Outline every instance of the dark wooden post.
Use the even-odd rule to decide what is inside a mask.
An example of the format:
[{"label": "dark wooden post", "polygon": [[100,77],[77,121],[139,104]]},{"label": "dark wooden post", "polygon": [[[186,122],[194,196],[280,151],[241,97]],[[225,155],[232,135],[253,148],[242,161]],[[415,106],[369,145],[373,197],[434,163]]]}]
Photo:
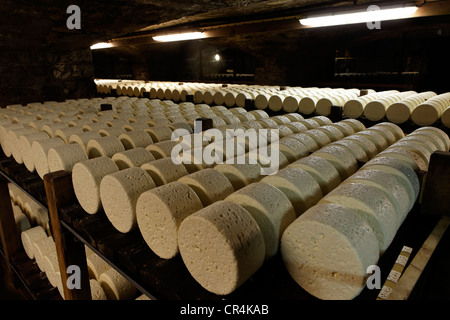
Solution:
[{"label": "dark wooden post", "polygon": [[[59,171],[44,175],[44,181],[45,189],[48,201],[48,209],[52,232],[55,242],[61,274],[64,291],[64,296],[65,300],[92,300],[91,295],[87,265],[86,259],[85,248],[84,244],[76,239],[74,235],[64,228],[61,227],[58,210],[68,205],[72,204],[76,201],[71,178],[71,172]],[[67,281],[70,275],[66,271],[70,265],[78,266],[80,270],[81,281],[81,289],[69,289],[67,286]]]}]

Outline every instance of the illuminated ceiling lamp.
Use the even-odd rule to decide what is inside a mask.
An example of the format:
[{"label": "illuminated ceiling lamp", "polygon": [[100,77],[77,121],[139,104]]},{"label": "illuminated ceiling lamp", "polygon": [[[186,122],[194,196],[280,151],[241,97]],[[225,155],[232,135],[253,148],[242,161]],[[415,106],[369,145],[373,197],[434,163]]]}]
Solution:
[{"label": "illuminated ceiling lamp", "polygon": [[109,48],[113,47],[113,44],[105,42],[99,42],[101,43],[97,43],[91,46],[90,47],[91,50],[93,50]]},{"label": "illuminated ceiling lamp", "polygon": [[400,19],[409,18],[417,11],[418,7],[411,5],[394,8],[381,8],[376,5],[367,6],[367,9],[363,11],[344,13],[333,13],[325,15],[312,16],[299,20],[302,25],[308,27],[320,27],[351,24],[366,23],[377,21],[383,21]]},{"label": "illuminated ceiling lamp", "polygon": [[190,40],[201,39],[206,37],[206,34],[203,32],[185,32],[187,33],[182,33],[172,34],[157,36],[153,36],[153,40],[160,42],[166,42],[181,41]]}]

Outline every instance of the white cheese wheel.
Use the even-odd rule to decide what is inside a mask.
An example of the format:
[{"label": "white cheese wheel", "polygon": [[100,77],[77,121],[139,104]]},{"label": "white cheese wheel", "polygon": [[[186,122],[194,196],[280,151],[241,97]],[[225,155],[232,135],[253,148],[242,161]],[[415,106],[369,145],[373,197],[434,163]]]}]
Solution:
[{"label": "white cheese wheel", "polygon": [[181,257],[191,275],[202,287],[211,292],[220,295],[230,294],[248,279],[262,266],[265,256],[264,238],[258,225],[251,215],[242,207],[234,203],[222,200],[212,204],[184,219],[180,226],[178,237]]},{"label": "white cheese wheel", "polygon": [[202,209],[203,205],[196,193],[187,185],[178,181],[174,181],[164,185],[145,192],[139,198],[136,207],[137,222],[140,231],[145,241],[152,251],[160,257],[164,259],[170,259],[174,257],[179,253],[178,242],[178,230],[182,221],[191,214]]},{"label": "white cheese wheel", "polygon": [[59,122],[54,122],[52,123],[43,125],[40,130],[41,131],[46,132],[51,138],[55,138],[56,136],[55,134],[56,130],[61,129],[68,128],[68,125],[64,123]]},{"label": "white cheese wheel", "polygon": [[299,103],[299,112],[303,114],[307,115],[311,114],[316,111],[316,104],[318,100],[318,98],[311,96],[306,96],[301,99]]},{"label": "white cheese wheel", "polygon": [[374,158],[381,157],[391,157],[405,162],[409,164],[414,171],[419,170],[428,171],[428,165],[418,153],[414,151],[407,147],[396,146],[392,146],[374,156]]},{"label": "white cheese wheel", "polygon": [[122,134],[123,134],[127,132],[123,127],[117,127],[112,126],[114,127],[109,127],[100,129],[98,132],[102,137],[109,136],[114,136],[118,137]]},{"label": "white cheese wheel", "polygon": [[292,278],[305,290],[317,298],[325,300],[348,300],[353,299],[359,295],[366,285],[368,267],[377,264],[379,256],[378,242],[373,231],[366,221],[352,210],[341,206],[329,203],[323,203],[311,208],[291,224],[287,228],[283,234],[280,247],[283,262]]},{"label": "white cheese wheel", "polygon": [[420,126],[428,126],[432,125],[437,122],[440,118],[443,111],[440,106],[433,102],[433,103],[427,101],[419,105],[414,108],[411,113],[411,120],[416,124]]},{"label": "white cheese wheel", "polygon": [[53,237],[49,236],[41,239],[33,243],[33,249],[34,257],[38,266],[40,270],[44,272],[44,266],[43,259],[47,253],[53,250],[56,250],[56,246]]},{"label": "white cheese wheel", "polygon": [[152,138],[153,142],[162,142],[160,141],[170,140],[172,135],[172,131],[169,126],[165,125],[158,125],[145,130],[150,136]]},{"label": "white cheese wheel", "polygon": [[305,145],[296,139],[287,137],[288,138],[284,138],[280,139],[279,144],[279,149],[285,156],[290,163],[291,163],[301,158],[305,157],[309,155],[309,152]]},{"label": "white cheese wheel", "polygon": [[319,183],[306,171],[295,167],[291,167],[280,170],[276,174],[265,177],[259,181],[276,187],[286,195],[292,204],[298,217],[305,211],[318,202],[323,196]]},{"label": "white cheese wheel", "polygon": [[110,264],[105,261],[105,260],[95,253],[92,253],[86,257],[87,266],[88,270],[88,275],[90,279],[94,279],[98,281],[100,277],[101,274],[108,270],[112,268]]},{"label": "white cheese wheel", "polygon": [[288,167],[294,167],[299,168],[307,172],[316,180],[320,187],[324,196],[331,191],[339,185],[342,181],[340,177],[339,173],[335,167],[328,161],[322,158],[311,155],[307,157],[300,159],[290,164]]},{"label": "white cheese wheel", "polygon": [[22,129],[10,130],[7,135],[5,143],[6,144],[8,145],[7,149],[8,148],[11,154],[14,158],[16,162],[21,164],[23,163],[23,159],[21,150],[19,142],[20,137],[24,135],[27,135],[37,133],[34,129],[30,127],[27,127]]},{"label": "white cheese wheel", "polygon": [[395,124],[401,124],[407,122],[411,117],[411,111],[414,107],[410,105],[407,101],[399,101],[392,104],[387,108],[386,113],[386,118],[391,122]]},{"label": "white cheese wheel", "polygon": [[318,128],[319,126],[320,128],[320,124],[316,121],[310,118],[311,119],[305,119],[297,121],[305,125],[309,130]]},{"label": "white cheese wheel", "polygon": [[358,98],[356,99],[352,99],[348,101],[344,104],[343,112],[345,116],[349,118],[356,119],[360,118],[363,114],[364,110],[364,106],[363,102],[359,99]]},{"label": "white cheese wheel", "polygon": [[115,154],[119,152],[125,151],[124,146],[119,138],[114,136],[106,136],[108,137],[103,137],[89,140],[86,146],[86,152],[89,159],[100,157],[111,157]]},{"label": "white cheese wheel", "polygon": [[313,138],[319,147],[320,148],[321,148],[331,143],[332,141],[327,133],[322,131],[318,129],[311,129],[309,130],[304,132],[304,134],[306,134]]},{"label": "white cheese wheel", "polygon": [[[269,118],[269,116],[267,112],[263,110],[252,110],[248,112],[255,117],[257,121],[258,120],[268,118]],[[260,109],[259,107],[258,109]]]},{"label": "white cheese wheel", "polygon": [[71,172],[75,164],[82,161],[88,160],[87,154],[83,148],[78,144],[65,144],[58,147],[52,148],[48,151],[48,160],[49,172],[55,172],[61,170],[67,171]]},{"label": "white cheese wheel", "polygon": [[412,151],[418,154],[423,160],[427,166],[428,166],[432,152],[427,148],[425,144],[419,141],[415,140],[404,140],[408,138],[404,138],[392,145],[394,147],[398,147],[407,148]]},{"label": "white cheese wheel", "polygon": [[261,173],[261,168],[259,164],[250,164],[248,163],[244,164],[240,164],[236,161],[232,164],[227,163],[215,165],[213,169],[220,172],[229,180],[232,185],[234,190],[238,190],[250,184],[259,180]]},{"label": "white cheese wheel", "polygon": [[383,127],[390,130],[394,135],[397,141],[405,137],[405,135],[402,129],[397,125],[393,123],[387,122],[382,122],[370,127],[374,129],[379,127]]},{"label": "white cheese wheel", "polygon": [[113,160],[107,157],[100,157],[91,159],[75,164],[72,171],[72,181],[76,197],[82,208],[89,214],[96,214],[102,207],[100,195],[100,184],[104,176],[120,171],[118,167]]},{"label": "white cheese wheel", "polygon": [[344,123],[350,125],[356,133],[357,132],[361,131],[366,130],[366,129],[365,125],[360,121],[356,119],[343,119],[345,120],[341,120],[340,123]]},{"label": "white cheese wheel", "polygon": [[211,168],[206,168],[208,169],[203,169],[185,176],[181,177],[178,181],[186,184],[191,187],[194,191],[199,197],[202,203],[205,207],[213,203],[224,199],[234,191],[234,189],[230,181],[226,177],[225,175],[218,171]]},{"label": "white cheese wheel", "polygon": [[188,172],[186,168],[183,164],[175,164],[170,157],[166,157],[148,162],[141,165],[142,170],[143,169],[150,175],[156,186],[161,186],[170,182],[176,181],[182,177],[188,175]]},{"label": "white cheese wheel", "polygon": [[331,142],[334,142],[344,138],[345,136],[342,132],[342,131],[335,127],[331,125],[324,125],[319,128],[315,129],[323,132],[328,136]]},{"label": "white cheese wheel", "polygon": [[395,206],[382,190],[377,187],[372,186],[361,183],[343,183],[324,197],[319,203],[333,203],[355,210],[372,228],[379,242],[380,254],[384,253],[391,243],[399,227],[398,215]]},{"label": "white cheese wheel", "polygon": [[342,180],[344,180],[352,174],[358,170],[358,164],[356,159],[350,151],[346,148],[337,144],[329,145],[322,148],[312,154],[313,156],[320,157],[330,162],[336,169],[339,173]]},{"label": "white cheese wheel", "polygon": [[341,140],[344,141],[350,141],[355,142],[364,150],[370,160],[372,158],[379,153],[377,146],[372,142],[372,140],[365,136],[359,136],[356,134],[354,134],[349,136]]},{"label": "white cheese wheel", "polygon": [[394,143],[398,140],[392,131],[385,127],[376,125],[369,128],[368,127],[368,131],[374,131],[382,135],[383,137],[386,141],[388,146]]},{"label": "white cheese wheel", "polygon": [[353,127],[346,123],[342,122],[337,122],[330,125],[338,129],[343,133],[345,137],[349,136],[357,132],[353,129]]},{"label": "white cheese wheel", "polygon": [[258,182],[249,185],[229,195],[225,200],[235,203],[241,206],[249,212],[255,220],[262,232],[265,243],[265,255],[266,259],[273,257],[278,251],[281,236],[288,225],[293,222],[296,218],[295,210],[286,195],[277,188],[266,183]]},{"label": "white cheese wheel", "polygon": [[102,137],[99,133],[91,131],[87,131],[89,132],[85,132],[77,134],[72,134],[69,138],[69,143],[77,143],[81,145],[86,151],[87,149],[87,145],[89,141],[94,139],[98,139]]},{"label": "white cheese wheel", "polygon": [[120,171],[121,170],[133,167],[139,167],[148,162],[155,160],[154,156],[149,151],[141,147],[137,147],[139,148],[135,148],[127,150],[114,154],[111,158],[116,164]]},{"label": "white cheese wheel", "polygon": [[444,110],[441,115],[441,122],[448,128],[450,128],[450,106],[445,109]]},{"label": "white cheese wheel", "polygon": [[319,146],[314,138],[311,137],[311,136],[304,133],[297,133],[299,134],[294,134],[289,136],[289,138],[295,139],[303,143],[310,153],[311,153],[318,150],[319,148]]},{"label": "white cheese wheel", "polygon": [[57,286],[59,281],[62,281],[60,277],[60,271],[57,253],[56,250],[52,250],[48,252],[47,252],[43,258],[42,259],[43,270],[45,273],[50,283],[53,287]]},{"label": "white cheese wheel", "polygon": [[30,259],[34,259],[34,252],[33,243],[47,237],[45,230],[39,225],[24,231],[21,234],[21,239],[22,245],[25,251],[25,252]]},{"label": "white cheese wheel", "polygon": [[449,150],[450,146],[450,139],[448,135],[442,130],[438,128],[434,127],[428,127],[430,126],[426,127],[423,127],[416,130],[413,132],[419,132],[426,131],[435,134],[438,138],[442,140],[446,147],[447,151]]},{"label": "white cheese wheel", "polygon": [[387,148],[389,146],[387,140],[386,142],[386,138],[379,133],[374,130],[372,130],[366,129],[368,130],[361,131],[355,134],[355,135],[359,136],[363,136],[368,138],[376,145],[378,152],[380,152]]},{"label": "white cheese wheel", "polygon": [[296,96],[288,96],[283,100],[282,109],[286,112],[296,112],[299,108],[300,98]]},{"label": "white cheese wheel", "polygon": [[45,140],[50,138],[47,133],[43,132],[38,132],[40,133],[34,133],[22,136],[19,139],[20,152],[22,156],[22,159],[23,163],[28,170],[28,171],[32,172],[35,170],[34,163],[34,155],[31,148],[33,144],[34,141]]},{"label": "white cheese wheel", "polygon": [[344,183],[356,182],[378,187],[384,191],[387,196],[391,198],[390,201],[398,207],[399,226],[401,225],[414,205],[415,199],[410,197],[408,190],[408,186],[405,181],[397,176],[378,170],[362,170],[349,177]]},{"label": "white cheese wheel", "polygon": [[[138,122],[124,124],[124,125],[121,126],[128,132],[138,130],[143,130],[145,131],[149,129],[149,124],[145,123],[147,122],[142,122],[138,121]],[[161,119],[161,123],[164,120],[169,121],[166,119]]]},{"label": "white cheese wheel", "polygon": [[172,153],[172,149],[177,145],[179,144],[179,141],[166,140],[165,141],[157,142],[149,145],[145,148],[154,156],[155,159],[160,159],[166,157],[171,157]]},{"label": "white cheese wheel", "polygon": [[291,129],[293,133],[300,133],[308,130],[308,128],[306,126],[299,122],[294,121],[286,125],[287,127]]},{"label": "white cheese wheel", "polygon": [[89,280],[91,292],[91,297],[93,301],[103,300],[107,300],[107,297],[105,292],[98,281],[94,279],[91,279]]},{"label": "white cheese wheel", "polygon": [[[250,151],[244,155],[246,159],[246,163],[252,164],[256,163],[260,165],[262,174],[272,174],[276,172],[281,168],[286,167],[289,163],[289,162],[285,155],[280,151],[278,146],[272,144],[267,147],[263,147],[256,149]],[[277,153],[272,156],[272,151]]]},{"label": "white cheese wheel", "polygon": [[15,219],[16,228],[20,235],[23,231],[25,231],[31,228],[31,225],[28,219],[28,218],[23,212],[19,206],[15,205],[13,205],[14,221]]},{"label": "white cheese wheel", "polygon": [[153,141],[151,137],[146,131],[142,130],[135,130],[119,135],[119,139],[126,151],[135,148],[142,147],[144,148],[148,146],[153,143]]},{"label": "white cheese wheel", "polygon": [[107,300],[130,300],[136,295],[137,289],[132,283],[113,268],[111,268],[101,274],[99,280],[98,280],[105,293]]},{"label": "white cheese wheel", "polygon": [[137,167],[132,167],[118,172],[107,175],[103,178],[100,184],[100,196],[103,207],[107,217],[110,222],[119,232],[124,233],[130,232],[137,227],[136,214],[136,204],[139,197],[142,193],[156,187],[150,175],[144,169]]},{"label": "white cheese wheel", "polygon": [[3,150],[3,151],[8,158],[12,155],[9,146],[7,139],[8,134],[10,130],[18,130],[23,129],[26,127],[25,126],[19,123],[13,123],[15,124],[9,123],[4,124],[6,125],[0,125],[0,143]]},{"label": "white cheese wheel", "polygon": [[350,140],[341,139],[329,145],[337,145],[341,146],[345,148],[354,156],[357,161],[362,162],[366,162],[370,160],[368,153],[366,152],[362,146],[356,142],[356,141],[348,139]]},{"label": "white cheese wheel", "polygon": [[301,114],[294,112],[290,112],[292,113],[287,113],[283,115],[292,121],[291,122],[299,121],[300,120],[304,120],[304,118]]},{"label": "white cheese wheel", "polygon": [[38,226],[45,228],[46,224],[49,222],[48,211],[45,209],[40,205],[33,200],[29,200],[31,201],[26,201],[24,205],[24,210],[30,218],[32,224]]},{"label": "white cheese wheel", "polygon": [[75,134],[79,134],[83,133],[83,130],[79,127],[64,127],[66,128],[61,128],[56,130],[55,133],[55,137],[59,137],[60,138],[67,144],[71,143],[70,142],[69,140],[71,135]]},{"label": "white cheese wheel", "polygon": [[426,141],[432,143],[435,149],[437,150],[446,152],[447,150],[445,143],[434,134],[429,132],[423,131],[424,130],[420,131],[415,131],[407,135],[407,137],[411,137],[420,138],[420,140]]},{"label": "white cheese wheel", "polygon": [[315,116],[310,118],[310,120],[312,120],[316,122],[321,126],[330,125],[334,123],[328,118],[329,117],[318,115],[320,116]]},{"label": "white cheese wheel", "polygon": [[37,140],[32,143],[32,147],[33,161],[35,169],[39,176],[40,176],[42,180],[45,174],[49,173],[48,154],[49,150],[57,147],[66,145],[61,138],[49,138],[44,140]]},{"label": "white cheese wheel", "polygon": [[417,175],[409,164],[409,163],[394,158],[388,157],[379,157],[372,159],[359,170],[363,170],[374,169],[384,171],[389,173],[395,175],[399,176],[405,180],[409,187],[410,198],[414,198],[414,202],[418,198],[420,191],[420,184]]}]

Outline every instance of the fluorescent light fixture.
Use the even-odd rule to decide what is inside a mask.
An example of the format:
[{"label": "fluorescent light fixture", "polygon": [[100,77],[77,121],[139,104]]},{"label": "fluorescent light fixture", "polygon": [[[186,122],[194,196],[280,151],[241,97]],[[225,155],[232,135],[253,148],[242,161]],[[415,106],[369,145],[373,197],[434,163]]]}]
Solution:
[{"label": "fluorescent light fixture", "polygon": [[398,8],[370,10],[370,8],[366,11],[341,14],[332,14],[324,16],[319,16],[302,19],[299,20],[302,25],[313,27],[318,27],[340,25],[362,23],[400,19],[409,17],[415,13],[419,9],[415,6],[408,6],[406,7]]},{"label": "fluorescent light fixture", "polygon": [[155,36],[152,38],[156,41],[163,42],[180,41],[187,40],[191,40],[204,38],[207,36],[202,32],[188,32],[190,33],[185,33],[173,34],[167,35]]},{"label": "fluorescent light fixture", "polygon": [[91,46],[90,49],[93,50],[99,49],[110,48],[114,46],[110,43],[102,42],[101,43],[97,43]]}]

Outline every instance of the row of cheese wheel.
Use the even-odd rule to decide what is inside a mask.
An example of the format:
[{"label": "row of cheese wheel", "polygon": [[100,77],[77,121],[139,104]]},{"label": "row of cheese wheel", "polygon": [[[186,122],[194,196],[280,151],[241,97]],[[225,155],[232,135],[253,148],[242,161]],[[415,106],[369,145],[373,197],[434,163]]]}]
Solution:
[{"label": "row of cheese wheel", "polygon": [[346,102],[343,106],[343,112],[346,117],[357,119],[363,117],[372,121],[379,121],[385,119],[393,123],[402,124],[411,121],[415,124],[421,126],[427,126],[435,124],[440,120],[445,126],[450,128],[450,92],[439,94],[429,91],[418,93],[414,91],[397,92],[387,91],[385,94],[375,93],[353,99]]},{"label": "row of cheese wheel", "polygon": [[[391,150],[398,150],[398,145],[403,145],[404,141],[421,141],[422,147],[428,146],[435,150],[448,151],[450,139],[443,131],[433,127],[424,127],[417,130],[392,145],[371,160],[286,228],[281,240],[281,248],[282,258],[292,278],[309,293],[320,299],[354,299],[364,288],[369,275],[368,268],[377,264],[379,258],[386,250],[395,236],[399,227],[413,206],[420,193],[419,181],[415,171],[419,168],[413,157]],[[429,156],[420,149],[415,149],[420,143],[409,144],[408,150],[421,156],[421,161],[429,162]]]}]

